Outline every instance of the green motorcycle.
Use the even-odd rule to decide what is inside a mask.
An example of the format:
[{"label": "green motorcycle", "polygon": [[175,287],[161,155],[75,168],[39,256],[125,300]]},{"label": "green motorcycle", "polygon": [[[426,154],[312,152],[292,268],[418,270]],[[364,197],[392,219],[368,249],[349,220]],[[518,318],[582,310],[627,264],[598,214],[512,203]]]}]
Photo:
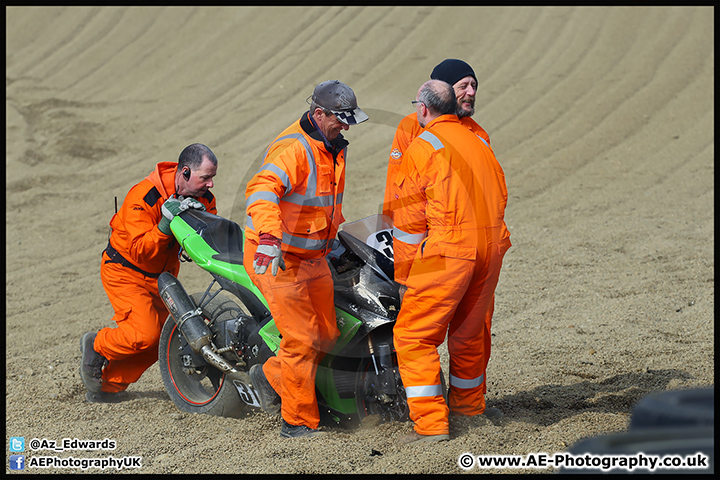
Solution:
[{"label": "green motorcycle", "polygon": [[[244,233],[239,225],[227,219],[199,210],[189,209],[174,218],[170,225],[184,256],[208,272],[213,278],[207,290],[189,295],[173,275],[165,271],[158,279],[159,292],[170,313],[162,331],[159,346],[159,365],[165,389],[181,411],[239,418],[249,408],[260,408],[258,395],[247,373],[253,365],[264,362],[278,352],[281,337],[263,296],[248,275],[243,264]],[[389,219],[382,215],[375,215],[344,226],[337,235],[346,251],[338,258],[327,260],[333,276],[335,309],[340,335],[333,350],[324,357],[317,370],[316,391],[321,414],[340,424],[352,424],[370,415],[379,415],[383,421],[404,421],[408,419],[408,408],[393,346],[392,330],[400,307],[399,284],[393,281],[392,232]]]}]

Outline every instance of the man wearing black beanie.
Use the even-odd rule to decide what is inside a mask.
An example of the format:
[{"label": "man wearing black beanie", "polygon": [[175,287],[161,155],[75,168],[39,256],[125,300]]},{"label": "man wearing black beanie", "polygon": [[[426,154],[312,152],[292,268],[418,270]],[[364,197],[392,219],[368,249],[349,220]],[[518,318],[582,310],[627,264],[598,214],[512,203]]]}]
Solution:
[{"label": "man wearing black beanie", "polygon": [[[474,114],[474,105],[478,82],[474,71],[466,62],[456,59],[446,59],[436,66],[431,73],[431,80],[441,80],[451,85],[455,93],[457,104],[456,114],[461,124],[472,132],[491,149],[489,136],[485,130],[470,117]],[[404,153],[416,137],[423,133],[424,129],[419,123],[416,112],[408,115],[402,119],[396,130],[389,159],[383,208],[382,212],[393,220],[395,210],[401,207],[399,185],[396,184],[396,177],[402,163]],[[491,348],[489,334],[484,345],[487,360],[489,359]],[[492,407],[484,411],[486,416],[498,415],[498,411]],[[492,307],[486,319],[488,332],[490,331],[492,316]],[[482,383],[482,390],[483,396],[486,392],[486,383]],[[491,304],[494,305],[494,296]]]},{"label": "man wearing black beanie", "polygon": [[474,105],[478,82],[475,74],[472,68],[466,62],[456,59],[446,59],[435,67],[431,74],[431,79],[441,80],[452,85],[455,91],[458,102],[458,110],[457,114],[460,118],[473,116],[474,112]]},{"label": "man wearing black beanie", "polygon": [[[446,59],[436,66],[431,73],[431,79],[444,81],[453,87],[458,104],[457,113],[461,123],[483,140],[490,146],[489,136],[485,130],[470,117],[474,114],[474,105],[478,82],[474,71],[470,65],[460,59]],[[395,184],[395,178],[402,162],[402,156],[414,138],[424,131],[418,122],[416,114],[412,113],[402,119],[396,130],[389,158],[383,208],[383,213],[392,219],[394,210],[397,206],[398,194]]]}]

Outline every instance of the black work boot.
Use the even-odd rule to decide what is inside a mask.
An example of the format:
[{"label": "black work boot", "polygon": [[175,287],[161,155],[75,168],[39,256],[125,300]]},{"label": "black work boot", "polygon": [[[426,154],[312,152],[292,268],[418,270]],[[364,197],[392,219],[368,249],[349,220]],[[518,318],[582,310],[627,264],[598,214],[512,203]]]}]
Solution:
[{"label": "black work boot", "polygon": [[256,364],[249,370],[249,374],[253,387],[257,390],[262,410],[271,415],[278,415],[281,410],[281,398],[273,388],[267,379],[265,375],[261,364]]},{"label": "black work boot", "polygon": [[83,382],[89,392],[93,393],[97,393],[101,392],[103,367],[107,364],[107,359],[95,351],[93,345],[97,334],[94,332],[88,332],[82,337],[80,342],[82,357],[80,369],[80,375]]},{"label": "black work boot", "polygon": [[313,429],[303,425],[298,426],[289,424],[283,418],[280,436],[287,438],[308,437],[321,436],[327,433],[317,429]]}]

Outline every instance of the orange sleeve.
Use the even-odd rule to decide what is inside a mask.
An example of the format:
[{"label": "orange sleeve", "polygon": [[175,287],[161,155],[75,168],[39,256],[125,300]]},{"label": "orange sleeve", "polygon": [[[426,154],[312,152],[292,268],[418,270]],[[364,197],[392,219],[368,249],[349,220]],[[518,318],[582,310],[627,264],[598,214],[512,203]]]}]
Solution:
[{"label": "orange sleeve", "polygon": [[459,121],[474,133],[485,140],[490,147],[490,139],[488,134],[483,127],[482,127],[470,117],[461,117]]},{"label": "orange sleeve", "polygon": [[405,284],[413,262],[427,232],[426,208],[427,204],[425,181],[420,173],[415,155],[427,155],[419,145],[409,150],[405,159],[395,178],[395,184],[398,194],[398,207],[395,211],[394,226],[394,238],[393,242],[395,265],[395,279],[398,283]]},{"label": "orange sleeve", "polygon": [[389,157],[386,180],[386,185],[383,203],[382,212],[392,219],[394,210],[398,207],[395,185],[395,178],[400,168],[403,159],[403,155],[412,141],[422,130],[417,120],[416,114],[410,114],[402,119],[397,128],[394,137]]}]

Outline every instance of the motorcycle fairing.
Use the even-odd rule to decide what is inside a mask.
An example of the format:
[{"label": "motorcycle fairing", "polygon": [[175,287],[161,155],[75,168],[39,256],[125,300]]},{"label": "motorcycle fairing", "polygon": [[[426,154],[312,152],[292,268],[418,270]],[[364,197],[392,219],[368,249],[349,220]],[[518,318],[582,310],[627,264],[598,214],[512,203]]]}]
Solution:
[{"label": "motorcycle fairing", "polygon": [[242,262],[242,251],[244,240],[244,234],[241,228],[236,223],[224,218],[201,210],[189,209],[174,217],[171,223],[171,229],[185,252],[193,261],[205,270],[236,283],[249,290],[267,306],[267,303],[260,291],[250,279]]}]

